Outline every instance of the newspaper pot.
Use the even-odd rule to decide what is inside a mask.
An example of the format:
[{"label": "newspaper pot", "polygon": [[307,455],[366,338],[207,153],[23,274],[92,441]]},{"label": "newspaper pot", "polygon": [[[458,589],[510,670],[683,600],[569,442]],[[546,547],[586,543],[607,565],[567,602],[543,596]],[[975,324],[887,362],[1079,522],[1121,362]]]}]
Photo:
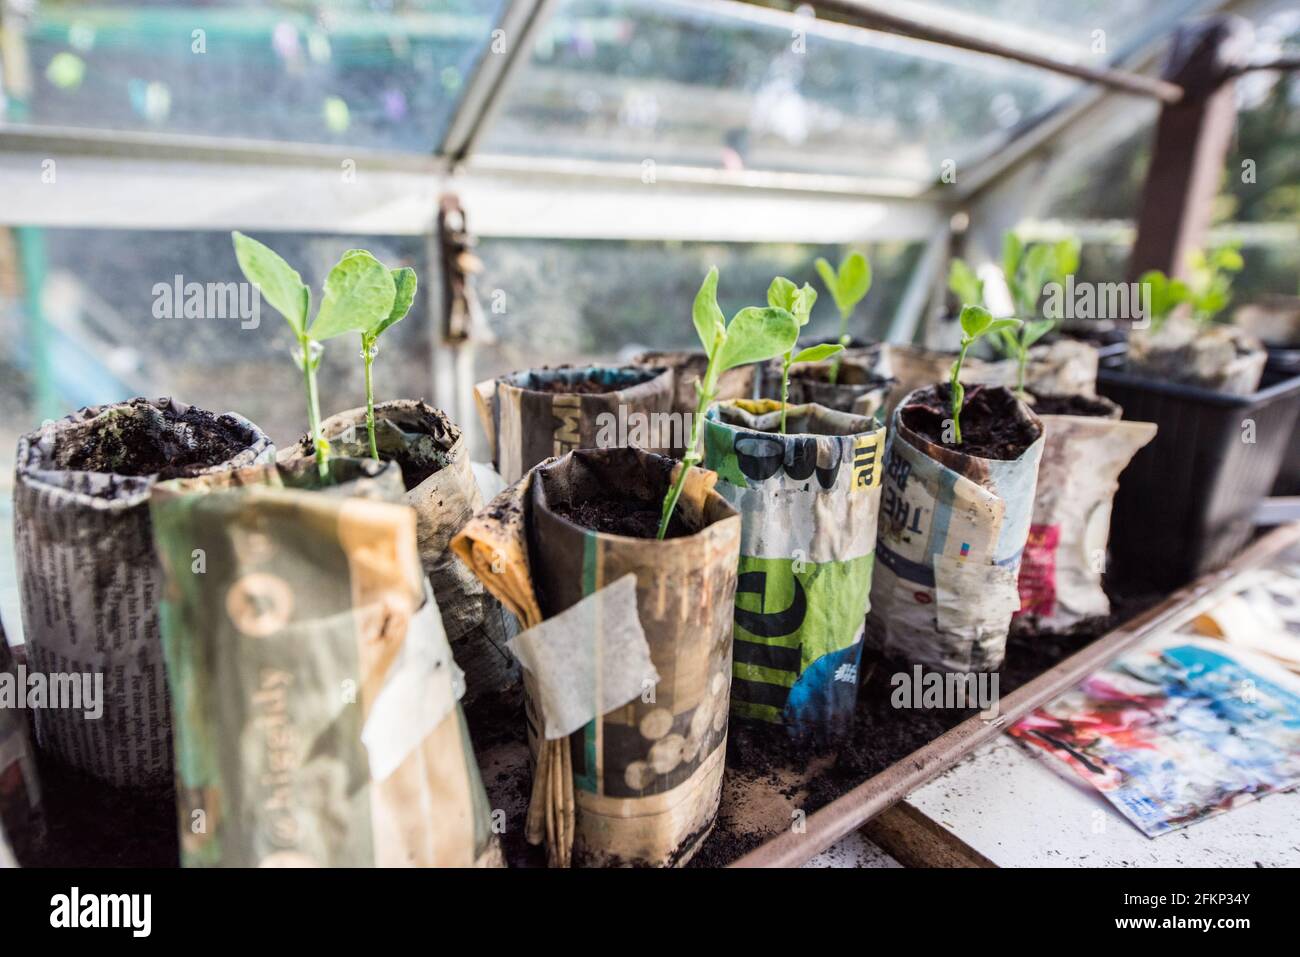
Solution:
[{"label": "newspaper pot", "polygon": [[[936,425],[947,415],[947,384],[920,389],[906,397],[895,412],[886,453],[878,544],[879,566],[873,580],[868,628],[872,641],[887,653],[942,672],[996,671],[1003,661],[1009,624],[1020,603],[1017,587],[1018,566],[1031,524],[1038,468],[1044,445],[1042,422],[1005,387],[969,386],[962,416],[964,445],[957,447],[933,440]],[[977,445],[975,408],[988,423],[1002,423],[1008,437],[992,457]]]},{"label": "newspaper pot", "polygon": [[30,669],[44,673],[102,674],[104,702],[99,720],[87,720],[77,708],[37,709],[34,716],[38,746],[67,766],[117,787],[144,789],[171,785],[171,725],[156,607],[162,579],[153,553],[148,500],[159,478],[212,473],[271,459],[275,451],[265,433],[242,417],[230,413],[218,416],[172,399],[136,400],[83,409],[24,436],[18,442],[15,499],[15,537]]},{"label": "newspaper pot", "polygon": [[475,386],[478,411],[493,451],[493,462],[506,484],[513,484],[535,465],[549,457],[562,455],[573,449],[635,445],[652,450],[671,450],[672,435],[662,436],[663,426],[670,425],[674,399],[674,379],[672,369],[657,367],[617,366],[585,366],[522,370]]},{"label": "newspaper pot", "polygon": [[787,434],[779,433],[781,403],[771,400],[742,400],[712,405],[706,416],[704,462],[719,475],[718,490],[740,511],[743,530],[738,570],[732,708],[736,716],[783,725],[795,736],[832,739],[848,729],[856,702],[858,669],[871,587],[885,430],[876,420],[810,404],[787,407]]},{"label": "newspaper pot", "polygon": [[[1095,395],[1100,358],[1096,345],[1073,339],[1061,338],[1049,343],[1032,346],[1026,369],[1025,388],[1051,395]],[[956,355],[911,345],[888,344],[886,348],[890,373],[896,380],[885,402],[885,414],[892,419],[893,412],[904,397],[933,382],[946,380]],[[968,356],[961,367],[961,380],[964,385],[981,384],[1013,388],[1018,385],[1019,371],[1017,362],[1012,359],[988,361]]]},{"label": "newspaper pot", "polygon": [[[465,707],[469,707],[479,696],[498,694],[518,687],[519,671],[506,647],[507,638],[501,606],[449,549],[450,540],[483,505],[461,430],[442,412],[419,400],[397,400],[376,404],[376,444],[381,460],[398,462],[405,487],[405,502],[416,511],[419,557],[433,590],[455,659],[466,675]],[[329,417],[322,422],[322,432],[338,455],[362,458],[370,455],[364,406]],[[314,457],[310,436],[306,436],[278,457],[285,464]]]},{"label": "newspaper pot", "polygon": [[[671,369],[674,374],[674,393],[672,411],[676,413],[695,413],[698,403],[697,385],[706,371],[708,358],[703,351],[684,351],[662,352],[648,351],[638,355],[632,359],[633,365]],[[753,394],[758,363],[729,368],[719,376],[717,395],[720,400],[750,398]],[[689,441],[689,435],[680,443],[674,444],[673,453],[677,458],[684,454],[685,443]]]},{"label": "newspaper pot", "polygon": [[[852,359],[845,359],[839,363],[835,383],[830,382],[830,373],[835,366],[833,362],[803,363],[790,368],[789,397],[790,405],[817,404],[829,409],[869,417],[874,416],[881,408],[894,383],[891,377],[873,372],[869,366]],[[778,374],[775,389],[766,390],[767,397],[779,400],[780,379]]]},{"label": "newspaper pot", "polygon": [[1127,353],[1127,369],[1136,375],[1236,395],[1249,395],[1258,390],[1268,355],[1260,341],[1233,326],[1218,324],[1203,327],[1188,319],[1173,316],[1157,330],[1134,332],[1130,338]]},{"label": "newspaper pot", "polygon": [[[15,867],[32,853],[43,832],[41,793],[28,731],[27,712],[24,708],[0,706],[0,869]],[[23,683],[3,628],[0,623],[0,676],[6,676],[3,680],[13,682],[15,688]]]},{"label": "newspaper pot", "polygon": [[1036,396],[1033,409],[1043,423],[1045,435],[1031,525],[1018,576],[1021,607],[1013,621],[1013,629],[1043,633],[1066,633],[1110,614],[1110,605],[1102,584],[1113,499],[1119,484],[1119,476],[1136,452],[1152,440],[1158,430],[1152,423],[1121,421],[1121,408],[1105,398]]},{"label": "newspaper pot", "polygon": [[1177,587],[1228,562],[1252,538],[1256,508],[1275,481],[1300,414],[1300,374],[1265,381],[1259,391],[1244,396],[1133,375],[1125,371],[1102,368],[1099,380],[1100,393],[1122,406],[1126,418],[1157,424],[1155,440],[1135,455],[1115,498],[1110,535],[1111,568],[1119,578],[1163,590]]},{"label": "newspaper pot", "polygon": [[[588,865],[682,866],[691,857],[712,828],[720,801],[726,740],[732,652],[732,609],[741,531],[738,513],[712,488],[717,476],[700,468],[689,471],[674,517],[673,537],[660,541],[653,538],[661,501],[681,463],[633,448],[578,450],[538,467],[526,479],[497,497],[452,544],[497,596],[530,628],[561,623],[595,593],[607,593],[631,575],[635,581],[635,612],[658,682],[613,709],[589,708],[594,717],[572,734],[542,742],[536,739],[548,717],[540,706],[533,671],[526,671],[530,741],[540,764],[558,743],[564,769],[571,767],[572,860]],[[648,538],[598,531],[571,520],[585,507],[610,502],[643,510]],[[585,632],[603,639],[627,622],[596,620]],[[551,855],[552,865],[567,863],[567,855]],[[541,792],[536,781],[530,817]]]},{"label": "newspaper pot", "polygon": [[[161,483],[152,501],[155,541],[166,579],[162,631],[176,732],[177,806],[184,866],[476,866],[500,861],[487,803],[458,699],[463,686],[417,553],[415,512],[404,505],[401,472],[394,463],[341,458],[332,461],[325,485],[310,460]],[[203,574],[196,574],[194,554],[205,556]]]}]

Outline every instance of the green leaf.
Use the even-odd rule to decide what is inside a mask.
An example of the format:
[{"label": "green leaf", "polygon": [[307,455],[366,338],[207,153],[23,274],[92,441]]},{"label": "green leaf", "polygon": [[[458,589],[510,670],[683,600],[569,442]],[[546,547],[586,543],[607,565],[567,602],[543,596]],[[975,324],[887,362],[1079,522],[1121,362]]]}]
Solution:
[{"label": "green leaf", "polygon": [[1054,246],[1055,260],[1053,279],[1063,284],[1066,276],[1077,272],[1080,261],[1081,243],[1076,239],[1071,238],[1058,241]]},{"label": "green leaf", "polygon": [[809,347],[802,350],[792,358],[791,363],[820,362],[844,351],[844,346],[838,343],[832,344],[821,344]]},{"label": "green leaf", "polygon": [[805,326],[809,321],[812,310],[818,297],[817,291],[810,285],[806,283],[794,296],[792,306],[788,311],[792,312],[799,326]]},{"label": "green leaf", "polygon": [[973,339],[986,332],[993,321],[991,313],[981,305],[968,304],[963,306],[959,319],[960,325],[966,337]]},{"label": "green leaf", "polygon": [[719,373],[735,367],[784,355],[794,347],[798,334],[798,326],[792,314],[786,309],[749,307],[739,311],[732,319],[726,330],[726,337],[718,357]]},{"label": "green leaf", "polygon": [[814,265],[827,290],[831,294],[833,299],[838,303],[840,297],[838,291],[839,284],[837,275],[833,266],[823,257],[818,257]]},{"label": "green leaf", "polygon": [[395,287],[395,295],[392,309],[386,317],[368,331],[368,335],[376,337],[407,315],[413,303],[418,284],[417,275],[411,267],[402,267],[391,271]]},{"label": "green leaf", "polygon": [[1025,278],[1021,287],[1024,314],[1029,315],[1035,313],[1042,288],[1051,275],[1056,259],[1054,247],[1043,244],[1037,244],[1030,248],[1024,259],[1024,268]]},{"label": "green leaf", "polygon": [[267,246],[235,230],[232,235],[237,260],[245,277],[257,287],[262,297],[274,308],[281,313],[299,336],[305,330],[310,302],[310,291],[296,271],[282,258]]},{"label": "green leaf", "polygon": [[1017,235],[1013,232],[1008,232],[1003,236],[1002,251],[1002,269],[1008,285],[1013,284],[1016,280],[1023,254],[1023,244]]},{"label": "green leaf", "polygon": [[1020,339],[1022,346],[1027,349],[1033,345],[1054,327],[1056,321],[1049,319],[1029,321],[1026,325]]},{"label": "green leaf", "polygon": [[1010,318],[1004,318],[992,321],[978,333],[974,337],[996,333],[1001,333],[1003,330],[1014,331],[1018,330],[1023,324],[1021,320]]},{"label": "green leaf", "polygon": [[717,287],[720,273],[714,265],[708,272],[694,300],[692,316],[696,331],[705,353],[712,358],[718,341],[725,332],[725,320],[717,301]]},{"label": "green leaf", "polygon": [[959,258],[955,258],[951,261],[948,282],[948,286],[961,304],[981,305],[983,301],[983,283],[965,261]]},{"label": "green leaf", "polygon": [[870,288],[872,279],[870,266],[867,260],[861,253],[853,252],[840,265],[838,276],[837,292],[834,296],[837,305],[843,313],[850,312],[866,295]]},{"label": "green leaf", "polygon": [[773,278],[767,291],[767,300],[769,307],[783,309],[793,312],[798,289],[794,282],[784,277],[778,276]]},{"label": "green leaf", "polygon": [[1018,355],[1022,345],[1013,332],[1007,329],[1001,329],[999,333],[1001,344],[1000,350],[1005,357],[1014,357]]},{"label": "green leaf", "polygon": [[396,285],[393,274],[368,252],[356,251],[344,256],[331,270],[324,283],[324,295],[317,315],[310,328],[311,337],[323,341],[348,332],[370,330],[392,313],[396,296]]}]

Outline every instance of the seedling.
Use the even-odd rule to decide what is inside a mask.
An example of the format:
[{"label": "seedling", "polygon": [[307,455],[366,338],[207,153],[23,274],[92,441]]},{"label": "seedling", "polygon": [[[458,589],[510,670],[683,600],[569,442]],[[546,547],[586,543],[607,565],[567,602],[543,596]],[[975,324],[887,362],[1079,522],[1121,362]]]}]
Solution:
[{"label": "seedling", "polygon": [[[1027,248],[1015,233],[1009,231],[1003,238],[1002,260],[1001,265],[1015,314],[1025,317],[1037,315],[1039,299],[1046,284],[1052,282],[1064,284],[1066,276],[1076,272],[1079,264],[1080,245],[1076,239],[1064,239],[1052,244],[1036,244]],[[982,304],[984,300],[984,284],[964,260],[953,259],[947,285],[961,303]],[[1003,354],[1020,362],[1021,387],[1023,391],[1024,358],[1028,345],[1024,345],[1024,337],[1030,335],[1030,329],[1042,329],[1028,339],[1030,346],[1052,328],[1050,322],[1045,328],[1031,321],[1020,337],[1001,336],[993,341]]]},{"label": "seedling", "polygon": [[[786,277],[775,277],[769,287],[766,297],[770,307],[782,310],[792,314],[798,330],[807,324],[817,297],[816,291],[806,282],[801,289]],[[844,345],[840,343],[816,345],[803,350],[796,355],[794,351],[796,342],[792,341],[789,348],[782,357],[781,411],[779,433],[786,434],[789,377],[790,368],[794,363],[823,361],[844,351]]]},{"label": "seedling", "polygon": [[747,307],[738,312],[726,324],[717,300],[718,269],[712,266],[704,280],[693,303],[693,323],[708,359],[704,377],[695,384],[698,398],[688,445],[681,468],[664,501],[656,538],[663,539],[690,468],[701,460],[699,449],[700,432],[705,412],[716,397],[719,378],[727,370],[752,363],[765,361],[792,350],[798,335],[798,326],[793,315],[784,308]]},{"label": "seedling", "polygon": [[964,388],[959,380],[961,367],[970,346],[985,335],[1000,334],[1005,330],[1016,330],[1022,325],[1021,320],[1008,318],[994,319],[988,310],[979,305],[965,305],[960,315],[960,324],[963,334],[959,353],[951,368],[950,377],[950,405],[955,443],[961,445],[960,413],[964,402]]},{"label": "seedling", "polygon": [[371,458],[379,459],[376,441],[372,365],[377,352],[379,335],[406,316],[413,302],[417,286],[417,278],[414,270],[408,267],[391,270],[395,288],[395,295],[390,312],[370,327],[361,331],[361,354],[363,359],[366,396],[366,422]]},{"label": "seedling", "polygon": [[1024,400],[1026,371],[1030,348],[1055,326],[1055,320],[1049,319],[1025,321],[1018,330],[1004,329],[1000,333],[1004,353],[1016,359],[1018,374],[1016,395]]},{"label": "seedling", "polygon": [[311,291],[294,269],[269,247],[236,231],[232,235],[237,259],[245,277],[257,287],[260,293],[288,322],[297,340],[294,358],[303,373],[310,433],[320,476],[328,479],[328,445],[322,436],[319,397],[316,379],[326,340],[354,331],[361,332],[373,328],[393,312],[397,291],[393,275],[367,251],[350,249],[330,271],[325,280],[321,303],[313,320],[307,321],[311,308]]},{"label": "seedling", "polygon": [[1230,274],[1238,272],[1244,267],[1244,261],[1236,246],[1224,245],[1206,253],[1201,250],[1193,250],[1188,257],[1189,277],[1186,281],[1170,277],[1158,270],[1146,271],[1138,281],[1148,286],[1150,298],[1149,306],[1152,329],[1157,332],[1177,308],[1184,304],[1190,304],[1192,319],[1201,327],[1209,326],[1230,301],[1232,280]]},{"label": "seedling", "polygon": [[[871,286],[872,276],[869,262],[862,254],[855,252],[843,259],[837,273],[826,259],[818,257],[815,266],[823,282],[836,304],[840,315],[839,344],[845,348],[849,343],[848,322],[856,305],[864,298]],[[837,356],[829,374],[829,383],[836,384],[841,357]]]}]

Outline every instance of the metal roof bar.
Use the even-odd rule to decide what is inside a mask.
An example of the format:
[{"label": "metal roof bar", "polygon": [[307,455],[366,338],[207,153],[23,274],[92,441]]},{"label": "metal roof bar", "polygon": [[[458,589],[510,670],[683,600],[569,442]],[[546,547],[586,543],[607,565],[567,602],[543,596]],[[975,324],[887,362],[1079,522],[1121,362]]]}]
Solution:
[{"label": "metal roof bar", "polygon": [[[555,0],[510,0],[493,35],[493,39],[484,52],[449,125],[438,152],[455,164],[462,162],[472,151],[477,141],[490,124],[501,99],[501,95],[514,71],[531,56],[538,28],[547,20]],[[504,45],[499,53],[496,48],[498,35]]]},{"label": "metal roof bar", "polygon": [[1044,56],[1029,51],[1008,46],[988,39],[972,37],[947,28],[932,19],[923,20],[894,13],[888,5],[877,0],[815,0],[815,6],[831,10],[864,26],[971,51],[1007,59],[1070,76],[1127,93],[1151,97],[1166,103],[1176,103],[1182,96],[1182,88],[1176,84],[1123,70],[1106,67],[1097,68]]}]

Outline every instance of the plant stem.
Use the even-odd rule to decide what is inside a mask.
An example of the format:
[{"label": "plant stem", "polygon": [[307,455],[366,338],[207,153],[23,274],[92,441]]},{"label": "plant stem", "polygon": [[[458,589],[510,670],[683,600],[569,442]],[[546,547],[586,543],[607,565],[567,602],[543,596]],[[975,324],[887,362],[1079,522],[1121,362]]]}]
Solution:
[{"label": "plant stem", "polygon": [[788,395],[788,389],[789,371],[793,354],[793,349],[783,357],[782,378],[781,407],[781,412],[779,430],[780,434],[785,434],[786,430]]},{"label": "plant stem", "polygon": [[305,334],[299,336],[299,346],[301,353],[308,407],[309,428],[320,477],[324,479],[328,478],[328,446],[325,442],[321,433],[319,402],[315,374],[315,360],[311,353],[312,340]]},{"label": "plant stem", "polygon": [[677,476],[664,501],[656,537],[657,541],[664,539],[674,510],[683,489],[687,473],[702,457],[698,450],[700,435],[705,413],[715,397],[717,373],[711,359],[701,386],[696,413],[693,418],[689,444]]},{"label": "plant stem", "polygon": [[371,458],[378,460],[379,456],[377,448],[375,426],[374,399],[372,373],[373,356],[372,349],[375,341],[362,334],[362,347],[366,396],[366,421]]},{"label": "plant stem", "polygon": [[950,385],[950,405],[954,429],[955,444],[960,445],[962,441],[960,425],[960,414],[964,396],[964,389],[959,380],[960,370],[970,344],[972,340],[964,340],[960,349],[959,355],[951,370]]},{"label": "plant stem", "polygon": [[1018,352],[1018,379],[1017,396],[1023,401],[1025,397],[1025,385],[1028,351],[1025,347]]},{"label": "plant stem", "polygon": [[[847,348],[849,338],[847,333],[849,313],[841,311],[840,318],[839,338],[838,340],[841,345]],[[829,373],[828,380],[830,385],[836,385],[841,361],[844,354],[842,350],[834,359]]]}]

